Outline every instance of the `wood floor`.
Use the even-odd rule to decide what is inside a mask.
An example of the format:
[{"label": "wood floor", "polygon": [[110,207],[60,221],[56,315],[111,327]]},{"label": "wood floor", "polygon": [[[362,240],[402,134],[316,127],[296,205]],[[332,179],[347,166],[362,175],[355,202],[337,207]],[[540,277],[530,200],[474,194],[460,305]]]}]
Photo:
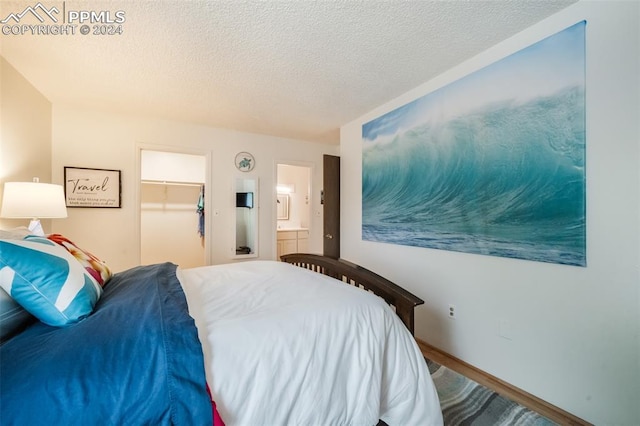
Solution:
[{"label": "wood floor", "polygon": [[416,339],[422,352],[425,357],[441,365],[459,373],[472,380],[515,402],[536,412],[561,425],[571,426],[576,425],[582,426],[591,424],[510,384],[505,382],[462,361],[434,347],[419,339]]}]

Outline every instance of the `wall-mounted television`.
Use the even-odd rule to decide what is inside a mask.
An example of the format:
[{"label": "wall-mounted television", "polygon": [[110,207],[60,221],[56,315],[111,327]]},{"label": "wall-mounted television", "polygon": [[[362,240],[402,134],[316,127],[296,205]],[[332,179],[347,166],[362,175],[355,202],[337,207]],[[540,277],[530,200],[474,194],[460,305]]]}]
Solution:
[{"label": "wall-mounted television", "polygon": [[254,201],[253,200],[253,192],[237,192],[236,195],[236,207],[247,208],[253,208]]}]

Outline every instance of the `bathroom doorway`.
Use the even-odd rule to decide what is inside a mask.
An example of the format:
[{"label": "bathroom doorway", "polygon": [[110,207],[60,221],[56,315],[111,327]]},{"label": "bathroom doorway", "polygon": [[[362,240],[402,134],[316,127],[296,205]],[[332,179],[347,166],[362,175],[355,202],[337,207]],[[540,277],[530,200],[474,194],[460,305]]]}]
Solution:
[{"label": "bathroom doorway", "polygon": [[276,206],[277,260],[284,254],[299,252],[309,252],[309,240],[312,210],[311,203],[311,167],[288,164],[277,164]]}]

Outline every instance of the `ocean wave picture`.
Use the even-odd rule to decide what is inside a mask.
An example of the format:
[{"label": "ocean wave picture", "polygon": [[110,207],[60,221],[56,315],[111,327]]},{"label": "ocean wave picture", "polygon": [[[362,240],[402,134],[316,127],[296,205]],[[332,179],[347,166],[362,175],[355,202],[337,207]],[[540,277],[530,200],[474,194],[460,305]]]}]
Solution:
[{"label": "ocean wave picture", "polygon": [[583,21],[478,71],[363,125],[362,180],[362,236],[363,240],[580,266],[586,266],[585,161],[585,22]]}]

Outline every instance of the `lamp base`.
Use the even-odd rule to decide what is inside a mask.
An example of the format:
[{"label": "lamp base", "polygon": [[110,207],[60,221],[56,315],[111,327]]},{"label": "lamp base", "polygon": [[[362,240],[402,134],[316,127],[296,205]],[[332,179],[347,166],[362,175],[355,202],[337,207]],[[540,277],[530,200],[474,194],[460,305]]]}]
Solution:
[{"label": "lamp base", "polygon": [[30,223],[28,228],[30,232],[32,235],[41,236],[45,236],[45,234],[41,224],[39,220],[37,219],[32,219]]}]

